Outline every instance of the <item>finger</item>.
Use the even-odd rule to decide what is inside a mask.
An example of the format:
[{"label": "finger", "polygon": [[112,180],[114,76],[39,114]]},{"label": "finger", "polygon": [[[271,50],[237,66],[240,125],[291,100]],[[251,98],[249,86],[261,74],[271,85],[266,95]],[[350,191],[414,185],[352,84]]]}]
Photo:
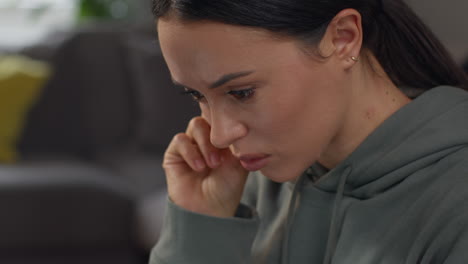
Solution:
[{"label": "finger", "polygon": [[211,128],[207,121],[201,117],[197,117],[192,119],[188,127],[187,132],[194,140],[198,146],[203,156],[209,167],[213,168],[217,168],[221,163],[221,159],[220,150],[211,144],[210,138],[210,134]]},{"label": "finger", "polygon": [[199,172],[205,169],[206,165],[203,157],[197,145],[196,145],[191,137],[184,133],[179,133],[174,137],[169,146],[166,152],[165,161],[165,166],[179,165],[180,162],[184,162],[192,169]]}]

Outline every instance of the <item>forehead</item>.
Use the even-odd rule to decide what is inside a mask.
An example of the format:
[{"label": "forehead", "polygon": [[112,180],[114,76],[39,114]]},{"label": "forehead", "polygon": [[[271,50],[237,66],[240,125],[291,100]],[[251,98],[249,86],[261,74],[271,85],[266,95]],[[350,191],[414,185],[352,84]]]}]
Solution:
[{"label": "forehead", "polygon": [[274,46],[275,39],[273,38],[273,34],[267,31],[253,28],[229,25],[220,23],[204,21],[200,22],[184,22],[175,19],[163,20],[158,21],[158,33],[160,42],[164,53],[172,58],[174,55],[183,54],[184,59],[195,58],[204,64],[217,59],[221,59],[225,61],[236,58],[238,60],[253,55],[261,49],[267,49]]},{"label": "forehead", "polygon": [[158,31],[159,39],[164,56],[174,78],[184,77],[195,74],[201,79],[212,79],[214,75],[220,75],[232,72],[249,70],[270,65],[281,60],[291,59],[292,53],[298,53],[297,43],[293,38],[283,37],[265,30],[254,28],[230,25],[214,22],[205,21],[199,22],[185,22],[175,19],[159,19],[158,24]]}]

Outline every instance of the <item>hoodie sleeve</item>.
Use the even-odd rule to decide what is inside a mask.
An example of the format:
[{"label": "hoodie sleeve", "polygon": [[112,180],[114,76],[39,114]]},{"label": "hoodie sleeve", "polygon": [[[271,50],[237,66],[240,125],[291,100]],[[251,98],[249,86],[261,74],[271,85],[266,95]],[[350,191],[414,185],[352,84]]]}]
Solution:
[{"label": "hoodie sleeve", "polygon": [[237,212],[236,217],[230,218],[220,218],[203,215],[188,211],[176,205],[168,199],[166,213],[162,233],[160,239],[151,254],[150,260],[150,264],[217,264],[221,263],[226,264],[250,264],[251,249],[258,228],[259,222],[257,215],[253,209],[241,204]]}]

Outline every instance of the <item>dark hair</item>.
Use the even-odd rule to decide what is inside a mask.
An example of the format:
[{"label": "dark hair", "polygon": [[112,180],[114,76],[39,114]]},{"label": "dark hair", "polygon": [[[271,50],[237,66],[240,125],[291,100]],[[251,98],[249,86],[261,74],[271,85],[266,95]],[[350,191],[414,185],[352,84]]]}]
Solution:
[{"label": "dark hair", "polygon": [[362,15],[363,37],[363,47],[371,51],[375,56],[393,82],[400,87],[410,87],[427,90],[440,85],[448,85],[457,86],[468,90],[468,78],[454,61],[441,43],[423,22],[418,17],[407,4],[400,0],[322,0],[318,1],[308,0],[161,0],[153,0],[153,12],[156,18],[161,18],[171,13],[184,20],[190,21],[209,20],[234,25],[262,28],[270,31],[295,37],[310,42],[316,42],[321,39],[328,25],[338,12],[344,9],[351,8],[356,9]]}]

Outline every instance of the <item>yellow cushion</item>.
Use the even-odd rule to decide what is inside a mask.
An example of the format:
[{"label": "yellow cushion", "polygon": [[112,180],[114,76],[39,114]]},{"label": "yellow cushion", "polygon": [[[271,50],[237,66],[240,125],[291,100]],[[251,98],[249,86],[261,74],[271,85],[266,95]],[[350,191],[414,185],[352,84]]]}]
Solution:
[{"label": "yellow cushion", "polygon": [[47,64],[19,56],[0,56],[0,163],[12,163],[16,161],[18,156],[16,149],[17,140],[21,134],[25,121],[26,115],[38,96],[44,83],[50,74],[50,68]]}]

